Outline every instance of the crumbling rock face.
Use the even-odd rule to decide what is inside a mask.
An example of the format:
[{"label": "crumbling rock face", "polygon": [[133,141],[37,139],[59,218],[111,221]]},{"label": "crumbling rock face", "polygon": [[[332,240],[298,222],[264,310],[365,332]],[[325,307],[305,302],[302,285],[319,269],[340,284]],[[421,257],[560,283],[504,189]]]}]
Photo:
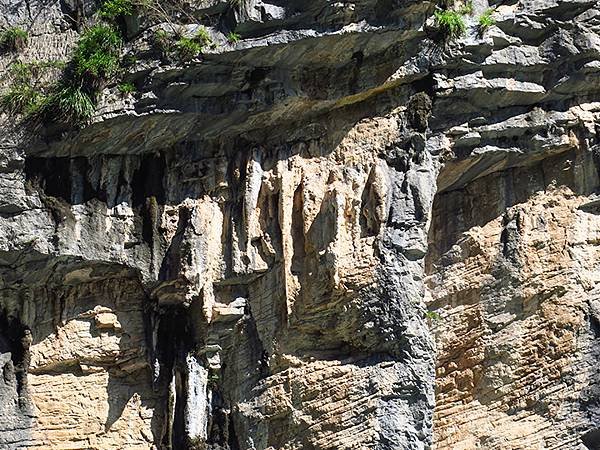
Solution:
[{"label": "crumbling rock face", "polygon": [[[246,2],[235,8],[227,1],[200,1],[169,12],[190,32],[203,22],[216,44],[199,59],[186,63],[167,61],[151,49],[153,25],[146,19],[126,24],[128,76],[139,92],[123,97],[113,84],[104,88],[96,116],[84,129],[32,128],[5,114],[0,157],[0,442],[2,448],[329,449],[452,449],[595,448],[598,443],[598,339],[600,300],[597,296],[598,122],[598,6],[596,2],[519,2],[492,5],[475,0],[468,35],[453,43],[434,42],[433,3],[408,1],[346,2]],[[0,61],[4,69],[17,60],[67,58],[80,31],[93,19],[94,2],[0,2],[3,22],[30,28],[30,44],[22,55],[4,54]],[[484,33],[476,33],[477,16],[493,5],[497,23]],[[225,32],[236,27],[245,39],[227,44]]]}]

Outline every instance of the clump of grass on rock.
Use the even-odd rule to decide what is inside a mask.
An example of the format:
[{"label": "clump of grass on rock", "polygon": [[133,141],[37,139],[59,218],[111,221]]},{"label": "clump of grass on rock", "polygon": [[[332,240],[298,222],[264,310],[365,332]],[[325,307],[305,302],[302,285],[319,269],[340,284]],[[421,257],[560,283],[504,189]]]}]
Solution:
[{"label": "clump of grass on rock", "polygon": [[102,5],[99,10],[99,15],[106,20],[113,21],[121,16],[129,16],[134,13],[135,5],[132,0],[106,0]]},{"label": "clump of grass on rock", "polygon": [[73,58],[61,81],[52,88],[48,96],[41,106],[38,116],[45,122],[60,122],[72,125],[80,125],[86,122],[93,116],[98,93],[105,83],[118,72],[120,65],[120,56],[122,41],[120,34],[110,25],[98,24],[85,31],[81,37],[74,52]]},{"label": "clump of grass on rock", "polygon": [[444,37],[444,38],[449,40],[458,38],[462,36],[466,33],[466,24],[460,12],[449,10],[439,10],[434,13],[436,25]]},{"label": "clump of grass on rock", "polygon": [[24,50],[27,46],[29,37],[28,32],[18,27],[11,27],[0,31],[0,49],[5,51],[16,52]]},{"label": "clump of grass on rock", "polygon": [[124,95],[132,94],[136,92],[136,87],[133,83],[127,82],[123,82],[118,85],[118,89],[121,94]]},{"label": "clump of grass on rock", "polygon": [[485,11],[479,18],[478,23],[478,34],[483,35],[487,29],[496,24],[496,20],[493,17],[494,10],[490,8]]},{"label": "clump of grass on rock", "polygon": [[47,119],[51,118],[52,120],[73,125],[78,125],[83,123],[88,120],[94,114],[95,108],[95,102],[91,95],[80,86],[72,86],[61,84],[56,87],[43,103],[40,109],[40,115]]},{"label": "clump of grass on rock", "polygon": [[14,115],[21,115],[27,117],[33,116],[37,114],[45,101],[49,75],[52,70],[63,70],[64,63],[57,61],[33,61],[25,63],[18,61],[11,65],[7,71],[6,75],[10,82],[10,86],[0,97],[0,109]]},{"label": "clump of grass on rock", "polygon": [[237,33],[233,32],[229,32],[227,35],[227,39],[230,44],[235,44],[241,40],[241,36]]},{"label": "clump of grass on rock", "polygon": [[122,40],[118,32],[108,25],[96,25],[85,32],[79,41],[76,48],[73,60],[74,66],[77,76],[96,80],[109,78],[115,74],[119,68]]},{"label": "clump of grass on rock", "polygon": [[198,57],[203,51],[206,45],[211,44],[212,40],[206,28],[200,27],[192,37],[180,37],[175,44],[175,51],[178,58],[183,61],[187,61]]}]

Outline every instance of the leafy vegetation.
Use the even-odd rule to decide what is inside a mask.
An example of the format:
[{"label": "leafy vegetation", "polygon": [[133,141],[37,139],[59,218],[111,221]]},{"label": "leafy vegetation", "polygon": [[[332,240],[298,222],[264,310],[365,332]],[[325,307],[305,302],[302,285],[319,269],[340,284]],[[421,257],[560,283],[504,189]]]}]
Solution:
[{"label": "leafy vegetation", "polygon": [[[86,30],[81,36],[74,51],[72,59],[63,73],[61,80],[48,87],[45,94],[37,97],[32,94],[28,94],[32,99],[28,104],[33,106],[22,108],[22,112],[28,116],[47,122],[57,122],[73,125],[83,124],[91,118],[94,112],[99,91],[107,81],[118,73],[121,65],[121,50],[123,42],[121,35],[114,26],[114,22],[118,17],[133,14],[136,0],[105,0],[98,11],[98,15],[109,22],[97,24]],[[6,93],[8,105],[8,96],[12,93],[12,89]],[[11,103],[18,105],[16,97]],[[18,82],[13,86],[18,88]]]},{"label": "leafy vegetation", "polygon": [[425,315],[426,317],[427,318],[434,321],[438,321],[442,319],[441,318],[440,314],[434,311],[427,311]]},{"label": "leafy vegetation", "polygon": [[100,9],[99,10],[99,15],[103,18],[109,20],[114,20],[120,16],[129,16],[133,14],[135,5],[132,0],[105,0]]},{"label": "leafy vegetation", "polygon": [[24,84],[15,84],[7,91],[0,96],[0,108],[5,111],[12,114],[21,114],[27,116],[34,114],[39,110],[45,98],[43,94],[34,87]]},{"label": "leafy vegetation", "polygon": [[[118,32],[109,25],[98,24],[85,31],[81,37],[75,49],[73,58],[63,73],[61,80],[45,89],[47,95],[31,96],[30,106],[21,109],[21,113],[31,118],[35,118],[47,122],[56,122],[73,125],[81,125],[91,118],[95,110],[95,104],[98,93],[104,82],[116,74],[120,66],[120,55],[122,39]],[[17,70],[24,73],[24,69],[17,66]],[[11,89],[6,95],[11,94]],[[17,104],[16,100],[12,102]]]},{"label": "leafy vegetation", "polygon": [[173,45],[172,43],[172,39],[169,33],[163,29],[159,29],[154,32],[151,38],[152,46],[164,57],[168,56],[168,55],[172,50]]},{"label": "leafy vegetation", "polygon": [[490,8],[485,11],[479,18],[478,23],[478,34],[483,35],[486,30],[490,27],[496,24],[496,20],[492,16],[494,10]]},{"label": "leafy vegetation", "polygon": [[193,39],[194,39],[198,42],[203,46],[212,43],[212,40],[208,31],[206,28],[201,26],[202,27],[199,27]]},{"label": "leafy vegetation", "polygon": [[175,44],[175,50],[179,59],[182,60],[191,60],[201,54],[205,46],[211,43],[212,41],[208,32],[204,27],[200,27],[193,37],[180,37]]},{"label": "leafy vegetation", "polygon": [[18,27],[11,27],[4,30],[0,31],[0,49],[13,52],[21,51],[27,46],[28,40],[28,32]]},{"label": "leafy vegetation", "polygon": [[44,100],[39,109],[38,114],[42,119],[48,119],[57,120],[64,123],[75,125],[82,124],[91,118],[95,110],[95,102],[91,95],[80,86],[59,84],[54,89],[48,97]]},{"label": "leafy vegetation", "polygon": [[230,44],[234,44],[240,41],[241,37],[238,33],[233,32],[229,32],[227,35],[227,39]]},{"label": "leafy vegetation", "polygon": [[200,54],[203,48],[201,44],[196,41],[192,38],[185,37],[181,37],[176,43],[175,45],[178,55],[181,60],[190,60],[194,58]]},{"label": "leafy vegetation", "polygon": [[133,83],[125,82],[123,82],[118,85],[118,89],[121,94],[125,95],[134,93],[137,89]]},{"label": "leafy vegetation", "polygon": [[53,84],[49,85],[43,78],[46,74],[46,69],[51,68],[59,69],[63,65],[55,62],[37,62],[26,64],[18,62],[11,66],[12,86],[0,96],[0,108],[7,112],[22,115],[27,119],[33,119],[55,121],[60,121],[65,123],[78,124],[88,119],[94,112],[94,103],[90,94],[77,85]]},{"label": "leafy vegetation", "polygon": [[463,36],[466,32],[466,24],[460,12],[448,10],[439,10],[434,13],[436,24],[443,36],[447,39],[454,39]]},{"label": "leafy vegetation", "polygon": [[[214,45],[207,29],[200,26],[193,36],[182,36],[178,25],[171,22],[174,10],[179,18],[187,15],[179,0],[101,0],[97,13],[98,23],[82,33],[74,51],[72,59],[67,64],[46,62],[25,64],[16,61],[2,78],[10,78],[11,85],[0,97],[0,109],[48,123],[59,123],[65,125],[81,125],[92,117],[101,89],[119,74],[126,65],[135,63],[121,58],[123,42],[127,34],[125,19],[142,11],[147,19],[161,23],[171,28],[172,32],[162,30],[155,32],[153,45],[171,59],[190,60],[200,55],[207,45]],[[27,45],[28,36],[26,31],[16,27],[0,31],[0,49],[19,50]],[[135,84],[121,81],[117,86],[120,93],[126,95],[136,91]],[[50,67],[61,70],[49,77],[41,75]],[[229,42],[237,42],[241,37],[233,32],[228,35]]]},{"label": "leafy vegetation", "polygon": [[9,88],[0,97],[0,109],[13,114],[23,115],[26,117],[31,117],[38,113],[46,98],[48,72],[53,69],[60,70],[64,67],[64,63],[60,61],[34,61],[27,63],[17,61],[10,66],[5,76],[10,79],[11,83]]},{"label": "leafy vegetation", "polygon": [[122,41],[120,35],[112,27],[105,25],[96,25],[85,32],[79,41],[76,48],[73,61],[75,67],[76,75],[84,77],[92,77],[96,79],[104,79],[113,76],[116,72],[119,66],[120,56],[120,52]]},{"label": "leafy vegetation", "polygon": [[17,61],[10,66],[8,71],[10,76],[15,83],[39,84],[41,78],[46,75],[49,69],[64,69],[65,65],[64,61],[33,61],[25,63]]},{"label": "leafy vegetation", "polygon": [[473,4],[472,0],[468,0],[462,5],[458,11],[460,14],[465,15],[469,15],[473,14]]}]

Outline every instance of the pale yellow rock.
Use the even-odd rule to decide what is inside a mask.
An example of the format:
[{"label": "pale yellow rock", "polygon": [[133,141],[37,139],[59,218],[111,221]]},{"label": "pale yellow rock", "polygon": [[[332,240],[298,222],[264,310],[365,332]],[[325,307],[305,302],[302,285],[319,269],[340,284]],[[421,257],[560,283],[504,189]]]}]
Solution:
[{"label": "pale yellow rock", "polygon": [[[570,186],[554,184],[531,193],[523,200],[504,208],[503,174],[490,176],[474,182],[458,197],[452,192],[440,195],[433,219],[427,284],[429,289],[427,302],[440,314],[440,320],[430,320],[436,338],[438,358],[435,423],[435,449],[483,449],[496,450],[577,448],[580,436],[571,431],[586,420],[577,409],[577,394],[585,389],[595,368],[586,355],[588,350],[586,312],[591,292],[599,277],[596,267],[600,260],[597,236],[600,228],[600,217],[577,209],[590,200],[585,194],[574,192],[573,181]],[[571,170],[580,155],[572,154],[570,158],[556,161],[548,172]],[[526,177],[540,169],[521,170],[521,176]],[[444,243],[449,237],[457,243],[447,249]],[[459,211],[458,222],[450,215],[452,211]]]}]

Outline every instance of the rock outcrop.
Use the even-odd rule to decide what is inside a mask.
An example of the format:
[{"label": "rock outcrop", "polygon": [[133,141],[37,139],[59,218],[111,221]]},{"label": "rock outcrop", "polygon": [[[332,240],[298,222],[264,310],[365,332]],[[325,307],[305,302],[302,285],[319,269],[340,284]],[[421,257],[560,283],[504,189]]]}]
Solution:
[{"label": "rock outcrop", "polygon": [[[161,7],[169,21],[141,15],[122,22],[125,36],[123,79],[137,87],[134,93],[120,93],[116,81],[103,87],[94,117],[85,126],[35,125],[12,114],[2,116],[0,163],[0,448],[77,449],[463,449],[596,448],[600,445],[598,347],[600,315],[598,232],[598,127],[600,112],[600,8],[596,0],[490,3],[484,0],[453,7],[466,10],[467,34],[451,42],[442,40],[434,19],[435,3],[411,0],[339,2],[307,1],[169,1]],[[68,60],[79,34],[98,18],[94,1],[0,1],[1,24],[28,29],[28,46],[19,53],[4,51],[0,65],[7,75],[16,62]],[[207,28],[214,45],[190,61],[175,61],[156,51],[153,40],[157,30],[194,34],[200,25]],[[491,6],[495,24],[484,30],[476,21]],[[243,39],[226,38],[234,28]]]}]

